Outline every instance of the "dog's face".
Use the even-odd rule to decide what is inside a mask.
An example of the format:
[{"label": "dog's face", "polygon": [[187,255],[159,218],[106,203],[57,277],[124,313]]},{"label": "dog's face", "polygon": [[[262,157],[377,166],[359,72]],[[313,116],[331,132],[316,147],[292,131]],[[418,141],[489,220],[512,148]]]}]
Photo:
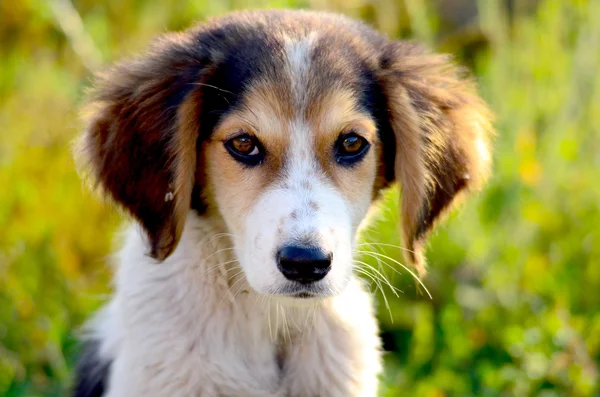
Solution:
[{"label": "dog's face", "polygon": [[[290,87],[290,95],[279,97],[273,95],[275,81],[250,87],[242,99],[240,107],[223,118],[204,148],[207,164],[207,180],[214,193],[214,199],[231,233],[235,235],[235,247],[240,263],[252,287],[263,293],[299,295],[339,293],[349,279],[352,260],[351,254],[354,234],[372,201],[381,144],[378,138],[375,120],[361,109],[354,92],[341,88],[315,88],[315,94],[296,92]],[[306,60],[306,72],[310,71],[310,62]],[[297,75],[304,80],[309,76]],[[301,103],[304,94],[306,103]]]},{"label": "dog's face", "polygon": [[445,58],[427,55],[416,47],[390,41],[364,26],[344,18],[323,14],[291,12],[260,12],[234,15],[185,33],[163,38],[145,59],[120,64],[102,78],[93,100],[84,142],[87,155],[101,185],[142,223],[149,235],[152,255],[161,261],[175,249],[190,207],[204,216],[221,216],[234,241],[237,258],[251,287],[260,293],[298,297],[323,296],[340,293],[351,277],[354,239],[357,229],[380,189],[397,180],[402,184],[402,229],[409,260],[423,270],[422,244],[434,221],[454,202],[459,193],[477,185],[485,175],[489,161],[486,140],[489,129],[486,111],[468,83],[462,82]]}]

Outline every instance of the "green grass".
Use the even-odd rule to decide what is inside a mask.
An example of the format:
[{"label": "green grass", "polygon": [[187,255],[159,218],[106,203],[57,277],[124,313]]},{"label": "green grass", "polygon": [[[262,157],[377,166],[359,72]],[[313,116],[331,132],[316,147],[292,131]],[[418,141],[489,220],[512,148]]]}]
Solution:
[{"label": "green grass", "polygon": [[[276,0],[253,3],[255,7],[323,7],[364,19],[393,36],[417,38],[440,50],[452,52],[475,72],[483,95],[497,116],[494,175],[485,190],[452,216],[433,236],[428,254],[430,269],[425,284],[434,297],[430,300],[408,273],[392,263],[402,274],[383,268],[393,285],[404,292],[397,297],[383,285],[390,311],[377,290],[380,320],[387,349],[384,396],[590,396],[599,394],[600,326],[600,28],[600,1],[540,1],[537,8],[520,6],[509,16],[501,0],[479,1],[479,18],[458,30],[429,0],[366,2]],[[75,172],[69,148],[78,128],[77,111],[93,67],[144,48],[151,36],[242,6],[240,2],[174,1],[153,2],[114,0],[99,4],[90,0],[74,2],[90,40],[77,31],[77,27],[59,1],[30,0],[19,2],[0,1],[0,231],[0,396],[62,396],[69,382],[76,346],[76,329],[106,298],[110,273],[105,260],[110,251],[112,234],[120,221],[116,212],[87,193]],[[390,190],[364,237],[366,241],[397,246],[397,193]],[[374,245],[369,248],[400,261],[400,250],[387,245]],[[376,267],[380,265],[367,254],[363,259]]]}]

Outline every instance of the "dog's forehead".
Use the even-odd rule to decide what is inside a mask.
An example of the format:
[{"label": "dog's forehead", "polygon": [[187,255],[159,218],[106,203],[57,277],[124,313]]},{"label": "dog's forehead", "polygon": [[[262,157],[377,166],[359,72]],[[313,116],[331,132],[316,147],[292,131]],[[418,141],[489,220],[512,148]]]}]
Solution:
[{"label": "dog's forehead", "polygon": [[223,116],[243,105],[252,107],[252,103],[245,99],[258,87],[269,87],[269,95],[277,100],[280,112],[293,113],[297,116],[315,110],[310,107],[337,90],[354,96],[356,105],[369,112],[372,101],[374,80],[369,63],[369,52],[359,45],[353,43],[343,36],[337,36],[318,28],[307,28],[299,29],[293,25],[282,24],[269,30],[253,25],[227,33],[225,28],[220,34],[210,34],[209,43],[216,62],[213,73],[206,79],[203,109],[205,126],[209,128],[214,127]]}]

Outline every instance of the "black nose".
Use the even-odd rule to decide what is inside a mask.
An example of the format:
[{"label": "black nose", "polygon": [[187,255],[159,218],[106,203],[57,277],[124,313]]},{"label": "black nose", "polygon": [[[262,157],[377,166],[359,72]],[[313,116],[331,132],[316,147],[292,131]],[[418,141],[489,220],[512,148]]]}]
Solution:
[{"label": "black nose", "polygon": [[278,268],[287,279],[304,284],[308,284],[320,280],[325,277],[331,268],[332,254],[327,253],[316,247],[294,246],[285,246],[277,252],[277,258]]}]

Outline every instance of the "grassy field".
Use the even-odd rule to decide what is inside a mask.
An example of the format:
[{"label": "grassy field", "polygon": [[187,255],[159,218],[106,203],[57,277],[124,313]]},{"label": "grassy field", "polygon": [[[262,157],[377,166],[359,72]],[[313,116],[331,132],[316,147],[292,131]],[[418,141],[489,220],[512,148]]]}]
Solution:
[{"label": "grassy field", "polygon": [[[433,237],[429,249],[430,274],[424,281],[434,299],[429,299],[406,271],[383,268],[391,283],[404,292],[396,297],[390,288],[382,286],[389,308],[375,284],[387,356],[383,396],[600,396],[600,1],[590,0],[503,1],[363,0],[283,0],[243,2],[110,0],[105,2],[52,0],[0,1],[0,396],[64,396],[75,355],[77,328],[107,297],[110,273],[106,260],[112,246],[112,233],[122,220],[113,209],[88,193],[75,172],[69,146],[78,131],[77,111],[92,71],[125,54],[142,50],[152,36],[167,30],[182,29],[197,21],[243,7],[283,7],[327,9],[361,18],[394,37],[422,40],[436,49],[456,54],[458,61],[472,68],[479,82],[482,94],[496,114],[494,176],[485,190],[447,221]],[[391,190],[364,238],[372,250],[398,260],[401,252],[385,244],[397,245],[397,192]],[[378,267],[371,255],[362,259]]]}]

